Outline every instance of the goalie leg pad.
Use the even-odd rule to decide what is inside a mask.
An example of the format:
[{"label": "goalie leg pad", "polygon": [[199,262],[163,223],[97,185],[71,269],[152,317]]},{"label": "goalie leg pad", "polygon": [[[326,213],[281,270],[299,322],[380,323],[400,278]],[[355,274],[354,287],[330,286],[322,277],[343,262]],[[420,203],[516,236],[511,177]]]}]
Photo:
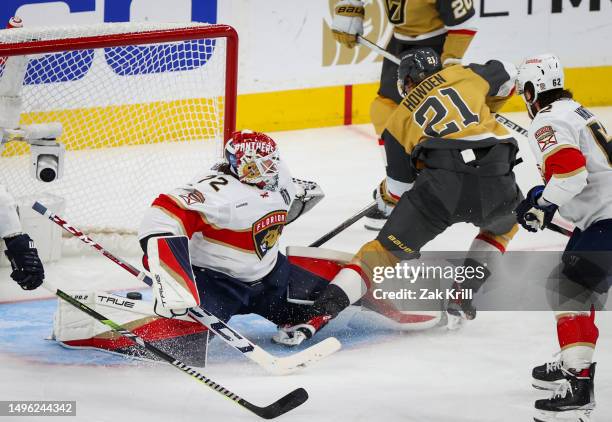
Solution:
[{"label": "goalie leg pad", "polygon": [[[72,292],[68,294],[129,329],[147,341],[190,365],[204,367],[206,362],[206,353],[209,333],[206,327],[186,317],[171,319],[157,317],[153,310],[153,303],[149,301],[134,300],[104,292]],[[94,349],[141,358],[153,358],[141,347],[136,345],[130,340],[110,330],[104,325],[63,300],[59,300],[53,323],[53,338],[64,347]]]}]

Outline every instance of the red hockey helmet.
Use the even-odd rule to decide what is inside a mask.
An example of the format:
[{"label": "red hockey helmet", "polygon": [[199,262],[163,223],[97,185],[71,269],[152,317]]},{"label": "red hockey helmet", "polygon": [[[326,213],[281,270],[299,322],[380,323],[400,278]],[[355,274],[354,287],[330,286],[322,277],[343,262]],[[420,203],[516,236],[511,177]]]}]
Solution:
[{"label": "red hockey helmet", "polygon": [[226,143],[225,150],[225,155],[232,172],[243,183],[254,185],[262,189],[271,190],[275,190],[278,184],[278,149],[275,141],[264,133],[247,130],[233,132],[231,139]]}]

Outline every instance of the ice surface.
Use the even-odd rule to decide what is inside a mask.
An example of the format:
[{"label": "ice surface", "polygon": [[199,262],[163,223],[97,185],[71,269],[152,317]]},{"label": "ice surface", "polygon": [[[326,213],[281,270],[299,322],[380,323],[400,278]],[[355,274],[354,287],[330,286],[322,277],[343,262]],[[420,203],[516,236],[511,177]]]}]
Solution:
[{"label": "ice surface", "polygon": [[[344,349],[315,366],[288,377],[272,377],[216,339],[211,344],[210,363],[203,373],[254,403],[264,406],[300,385],[309,391],[310,401],[281,419],[285,421],[347,421],[510,422],[531,420],[533,401],[547,395],[530,388],[530,368],[551,358],[558,349],[554,319],[549,312],[485,312],[457,333],[439,329],[416,333],[402,333],[349,323],[354,308],[324,329],[320,336],[336,335],[344,345]],[[77,400],[77,417],[66,420],[96,422],[129,421],[245,421],[257,419],[167,365],[128,361],[99,352],[66,350],[44,339],[50,332],[54,303],[44,291],[23,292],[9,278],[9,269],[0,268],[0,301],[23,301],[0,305],[0,399]],[[284,231],[283,245],[306,245],[370,202],[372,190],[384,174],[378,148],[370,125],[350,126],[275,133],[283,156],[296,177],[319,181],[327,196],[316,208]],[[140,287],[137,280],[103,258],[69,258],[47,266],[48,279],[63,289],[127,289]],[[593,418],[597,421],[612,421],[612,357],[612,313],[597,314],[600,337],[594,359],[599,362],[596,382],[598,405]],[[240,316],[230,323],[273,354],[288,352],[268,342],[275,326],[255,316]],[[536,234],[519,231],[509,250],[561,250],[567,238],[549,231]],[[469,225],[456,225],[426,246],[428,250],[466,250],[477,230]],[[357,223],[324,246],[352,253],[376,235]],[[540,181],[528,148],[521,148],[525,162],[516,168],[519,183],[525,190]],[[612,108],[592,108],[608,128],[612,127]],[[507,116],[526,126],[524,113]],[[138,256],[130,259],[138,264]]]}]

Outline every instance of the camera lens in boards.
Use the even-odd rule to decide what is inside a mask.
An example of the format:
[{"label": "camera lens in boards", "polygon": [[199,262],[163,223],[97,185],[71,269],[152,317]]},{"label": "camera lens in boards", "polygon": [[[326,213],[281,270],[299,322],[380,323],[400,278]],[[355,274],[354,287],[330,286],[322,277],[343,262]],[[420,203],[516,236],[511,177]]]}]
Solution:
[{"label": "camera lens in boards", "polygon": [[58,162],[57,157],[50,155],[40,155],[38,159],[37,165],[38,175],[38,179],[44,182],[53,182],[57,177]]}]

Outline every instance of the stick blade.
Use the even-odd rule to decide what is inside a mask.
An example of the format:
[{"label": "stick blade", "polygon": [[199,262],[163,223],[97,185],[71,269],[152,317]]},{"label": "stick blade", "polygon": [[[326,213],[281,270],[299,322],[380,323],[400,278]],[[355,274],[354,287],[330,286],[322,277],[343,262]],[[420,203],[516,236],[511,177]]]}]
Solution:
[{"label": "stick blade", "polygon": [[289,393],[275,402],[265,407],[259,407],[246,402],[242,404],[251,411],[262,418],[267,419],[273,419],[286,413],[296,408],[306,402],[309,396],[307,392],[304,388],[299,388]]}]

